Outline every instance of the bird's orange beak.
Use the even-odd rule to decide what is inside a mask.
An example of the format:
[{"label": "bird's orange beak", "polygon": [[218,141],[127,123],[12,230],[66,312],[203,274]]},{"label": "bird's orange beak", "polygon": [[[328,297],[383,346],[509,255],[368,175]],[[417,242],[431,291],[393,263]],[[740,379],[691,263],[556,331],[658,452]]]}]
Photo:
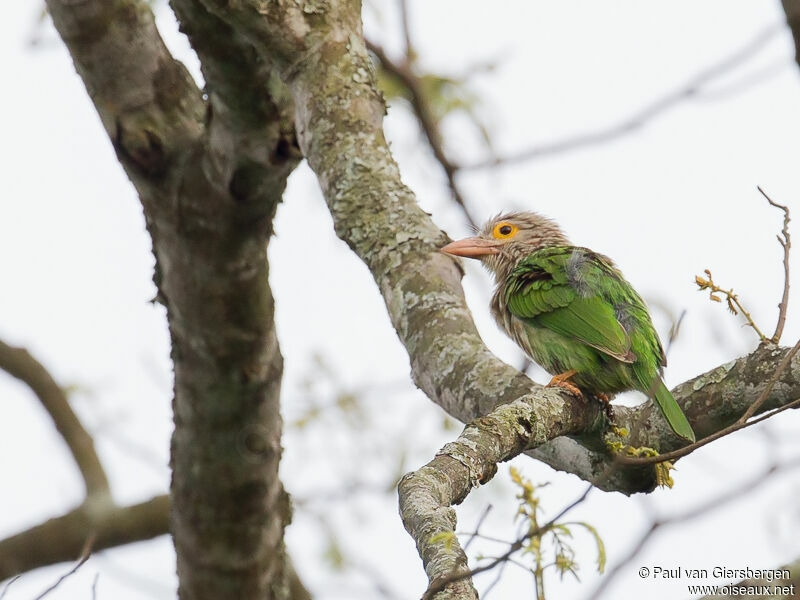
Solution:
[{"label": "bird's orange beak", "polygon": [[488,240],[478,237],[472,237],[453,242],[440,249],[441,252],[456,256],[472,258],[479,258],[483,256],[498,254],[502,243],[494,240]]}]

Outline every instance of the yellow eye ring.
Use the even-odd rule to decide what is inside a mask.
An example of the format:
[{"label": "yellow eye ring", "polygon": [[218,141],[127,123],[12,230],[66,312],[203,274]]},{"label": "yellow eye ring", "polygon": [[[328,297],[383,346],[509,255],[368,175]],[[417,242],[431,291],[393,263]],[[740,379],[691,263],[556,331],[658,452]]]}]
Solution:
[{"label": "yellow eye ring", "polygon": [[492,232],[493,237],[497,239],[508,239],[514,236],[518,231],[518,227],[510,223],[506,222],[502,222],[497,224],[494,228]]}]

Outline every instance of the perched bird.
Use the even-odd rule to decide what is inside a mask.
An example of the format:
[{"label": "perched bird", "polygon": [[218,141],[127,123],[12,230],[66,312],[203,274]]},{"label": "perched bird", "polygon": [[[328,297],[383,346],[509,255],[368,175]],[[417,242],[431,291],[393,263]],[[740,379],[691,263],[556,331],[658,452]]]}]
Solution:
[{"label": "perched bird", "polygon": [[549,385],[564,387],[580,398],[583,390],[607,402],[607,395],[635,389],[654,399],[673,431],[682,438],[694,442],[695,435],[684,414],[661,378],[666,357],[643,300],[609,258],[585,248],[572,245],[555,222],[534,212],[518,212],[498,216],[487,222],[476,236],[448,244],[440,250],[452,255],[479,259],[494,274],[496,287],[491,303],[491,311],[498,325],[537,363],[554,376]]}]

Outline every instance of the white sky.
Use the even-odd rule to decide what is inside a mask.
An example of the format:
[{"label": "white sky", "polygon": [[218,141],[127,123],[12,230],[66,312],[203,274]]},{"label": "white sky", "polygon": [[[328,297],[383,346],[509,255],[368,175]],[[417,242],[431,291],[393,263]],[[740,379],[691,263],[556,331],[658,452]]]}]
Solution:
[{"label": "white sky", "polygon": [[[10,3],[0,26],[0,114],[5,115],[0,157],[4,185],[0,221],[0,338],[29,348],[63,384],[74,386],[74,406],[95,437],[119,503],[137,502],[167,489],[171,375],[164,311],[153,304],[152,259],[140,207],[64,49],[49,26],[37,31],[38,3]],[[506,208],[532,208],[559,220],[572,240],[612,256],[644,296],[687,314],[665,377],[670,386],[748,351],[755,345],[754,334],[695,289],[694,275],[709,267],[720,284],[734,287],[764,330],[773,331],[782,280],[777,234],[781,216],[756,193],[756,184],[796,211],[800,188],[795,161],[800,154],[800,88],[789,32],[781,30],[755,55],[693,99],[682,102],[636,132],[611,143],[461,178],[469,204],[482,219]],[[482,101],[479,111],[500,153],[596,129],[618,121],[743,47],[759,32],[783,19],[778,2],[475,2],[411,2],[414,37],[425,68],[457,76],[491,60],[498,66],[470,81]],[[371,434],[334,416],[286,436],[283,478],[298,499],[336,488],[351,475],[383,483],[400,446],[407,445],[406,471],[420,465],[457,431],[441,431],[441,413],[408,382],[408,360],[391,327],[379,294],[366,268],[335,236],[314,177],[304,164],[292,176],[270,253],[279,334],[286,361],[283,403],[287,422],[301,416],[309,395],[303,386],[316,352],[323,355],[343,386],[376,388],[366,398]],[[683,598],[687,581],[657,582],[637,577],[639,566],[768,568],[800,555],[796,473],[776,480],[711,516],[664,532],[622,572],[605,597]],[[724,492],[763,469],[773,455],[796,456],[798,416],[784,414],[766,426],[786,441],[773,447],[758,427],[719,442],[680,462],[674,489],[634,498],[596,492],[573,515],[596,526],[605,540],[611,567],[624,556],[653,511],[677,513]],[[0,418],[0,537],[67,511],[81,499],[82,486],[71,460],[40,406],[24,387],[0,374],[3,408]],[[348,502],[322,504],[342,535],[342,544],[364,573],[376,571],[400,597],[418,597],[426,585],[420,562],[396,515],[395,500],[365,493]],[[168,538],[96,555],[50,598],[87,597],[98,572],[98,598],[174,597],[174,556]],[[392,107],[386,127],[405,179],[440,226],[455,239],[469,233],[404,106]],[[376,595],[364,578],[332,577],[320,558],[325,528],[309,510],[299,509],[287,541],[305,581],[323,600]],[[472,527],[488,502],[496,506],[484,530],[510,536],[512,490],[504,467],[496,482],[474,494],[459,510],[460,530]],[[518,353],[488,316],[489,280],[476,264],[468,264],[464,284],[481,334],[497,355],[517,365]],[[541,491],[547,517],[582,492],[583,483],[524,457],[514,462],[534,482],[553,482]],[[582,583],[550,578],[549,597],[585,599],[597,583],[591,539],[576,540]],[[444,123],[448,146],[455,160],[481,157],[477,135],[462,116]],[[396,14],[388,2],[366,10],[367,31],[394,52],[399,48]],[[61,565],[27,574],[9,589],[7,600],[36,596],[69,567]],[[533,594],[529,575],[509,567],[494,598]],[[159,9],[159,25],[177,56],[197,68],[167,9]],[[800,336],[800,323],[791,310],[784,338],[790,345]],[[314,395],[331,394],[337,386],[322,376],[313,385]],[[36,30],[46,42],[33,49],[27,43]],[[336,464],[366,456],[365,462],[343,468]],[[663,336],[668,319],[653,311]],[[481,590],[492,576],[477,580]]]}]

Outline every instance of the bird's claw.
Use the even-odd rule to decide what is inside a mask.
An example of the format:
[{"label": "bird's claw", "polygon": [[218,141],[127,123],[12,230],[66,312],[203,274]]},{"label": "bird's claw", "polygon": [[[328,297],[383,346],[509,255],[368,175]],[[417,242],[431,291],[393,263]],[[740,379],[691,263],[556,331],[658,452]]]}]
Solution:
[{"label": "bird's claw", "polygon": [[578,372],[574,370],[570,370],[563,373],[555,375],[545,387],[558,387],[565,390],[578,399],[584,399],[584,396],[579,387],[574,384],[567,381]]}]

